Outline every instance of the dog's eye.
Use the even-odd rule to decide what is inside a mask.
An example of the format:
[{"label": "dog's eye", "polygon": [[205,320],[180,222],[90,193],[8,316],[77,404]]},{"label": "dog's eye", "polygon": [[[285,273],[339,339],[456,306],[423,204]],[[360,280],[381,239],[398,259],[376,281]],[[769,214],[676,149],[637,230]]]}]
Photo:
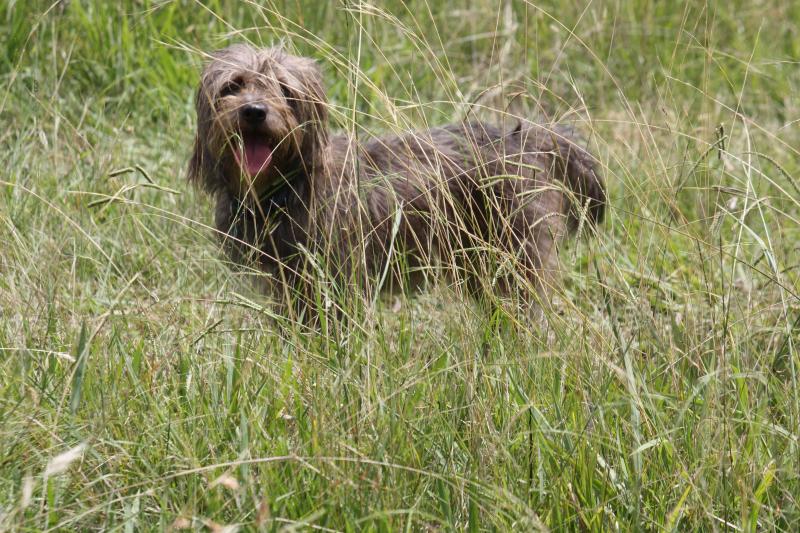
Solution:
[{"label": "dog's eye", "polygon": [[283,83],[280,84],[284,98],[290,101],[294,100],[294,98],[291,91],[287,85]]},{"label": "dog's eye", "polygon": [[220,96],[223,97],[234,95],[241,91],[243,83],[241,79],[237,78],[225,84],[220,91]]}]

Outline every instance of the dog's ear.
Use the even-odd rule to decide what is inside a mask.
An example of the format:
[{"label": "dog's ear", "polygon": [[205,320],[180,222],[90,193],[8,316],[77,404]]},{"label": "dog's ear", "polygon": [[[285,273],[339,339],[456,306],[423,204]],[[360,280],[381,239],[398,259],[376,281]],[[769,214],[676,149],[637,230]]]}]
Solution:
[{"label": "dog's ear", "polygon": [[201,85],[197,92],[195,100],[196,116],[197,122],[192,155],[190,156],[187,174],[187,179],[196,185],[205,185],[208,161],[207,152],[204,141],[207,138],[205,134],[207,127],[204,123],[206,120],[204,117],[205,110],[208,106],[203,102],[207,98],[201,81]]},{"label": "dog's ear", "polygon": [[198,131],[195,135],[193,151],[190,157],[187,172],[187,180],[196,185],[204,185],[206,170],[204,164],[207,158],[205,152],[207,151],[202,142],[199,132]]},{"label": "dog's ear", "polygon": [[209,146],[214,110],[210,95],[205,88],[205,84],[202,81],[196,96],[197,127],[194,142],[193,151],[190,157],[187,172],[187,180],[213,193],[223,187],[224,183],[219,164],[213,156]]},{"label": "dog's ear", "polygon": [[301,118],[303,131],[303,140],[300,149],[301,156],[308,172],[319,171],[325,160],[324,151],[329,143],[327,126],[328,112],[328,105],[320,69],[313,59],[286,55],[282,61],[283,65],[297,81],[299,89],[296,96],[296,101],[299,118]]}]

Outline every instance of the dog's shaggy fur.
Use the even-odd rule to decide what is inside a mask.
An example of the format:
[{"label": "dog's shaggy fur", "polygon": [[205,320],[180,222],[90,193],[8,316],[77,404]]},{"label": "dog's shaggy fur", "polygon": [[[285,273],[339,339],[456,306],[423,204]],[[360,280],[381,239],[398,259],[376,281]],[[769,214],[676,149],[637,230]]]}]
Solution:
[{"label": "dog's shaggy fur", "polygon": [[603,218],[606,193],[592,157],[561,129],[548,129],[523,120],[506,130],[476,120],[397,136],[385,136],[359,142],[347,135],[330,135],[327,125],[328,107],[319,69],[311,59],[293,56],[280,49],[235,45],[216,53],[203,72],[196,101],[198,126],[187,176],[216,197],[216,224],[229,253],[236,263],[255,265],[269,276],[274,294],[307,317],[317,315],[314,306],[331,294],[354,289],[361,293],[417,286],[431,276],[448,279],[479,295],[521,296],[522,303],[532,304],[557,268],[556,242],[585,221],[591,226]]}]

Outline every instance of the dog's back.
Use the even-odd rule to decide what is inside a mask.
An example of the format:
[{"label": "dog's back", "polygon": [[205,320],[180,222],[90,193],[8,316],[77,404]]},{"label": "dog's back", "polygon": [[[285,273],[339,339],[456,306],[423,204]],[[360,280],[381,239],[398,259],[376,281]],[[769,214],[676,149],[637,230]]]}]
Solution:
[{"label": "dog's back", "polygon": [[578,139],[571,130],[563,126],[545,127],[529,122],[520,122],[512,131],[505,131],[494,125],[483,122],[470,122],[463,124],[456,124],[401,136],[381,137],[368,141],[361,152],[360,165],[369,181],[390,181],[403,202],[410,205],[420,205],[419,200],[433,193],[443,185],[457,197],[476,190],[493,190],[501,197],[505,192],[502,183],[530,179],[520,192],[529,194],[531,185],[539,185],[556,180],[563,183],[570,208],[563,214],[569,217],[569,225],[573,229],[582,219],[590,223],[601,223],[604,217],[606,198],[605,187],[594,157],[580,145]]},{"label": "dog's back", "polygon": [[[605,204],[605,189],[592,156],[564,129],[548,129],[528,122],[509,131],[481,122],[468,122],[405,135],[375,138],[348,152],[359,155],[341,175],[355,174],[365,221],[369,229],[358,233],[374,275],[387,271],[387,263],[393,256],[414,270],[430,270],[435,265],[477,287],[492,278],[495,287],[508,294],[518,275],[538,286],[557,269],[555,242],[584,222],[594,225],[602,220]],[[515,272],[497,275],[501,262]]]}]

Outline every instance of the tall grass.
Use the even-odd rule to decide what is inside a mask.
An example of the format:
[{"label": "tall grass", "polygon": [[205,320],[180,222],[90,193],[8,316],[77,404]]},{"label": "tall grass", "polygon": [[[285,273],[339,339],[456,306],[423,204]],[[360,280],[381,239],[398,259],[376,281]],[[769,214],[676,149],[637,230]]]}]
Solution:
[{"label": "tall grass", "polygon": [[[10,1],[0,4],[0,152],[4,157],[0,200],[0,530],[209,528],[358,530],[363,529],[797,530],[800,525],[799,359],[800,319],[800,8],[793,2],[517,2],[415,0],[360,3],[144,1]],[[610,213],[597,238],[575,240],[561,250],[563,285],[545,327],[507,328],[443,287],[417,298],[378,302],[366,326],[325,337],[277,329],[265,299],[227,265],[209,227],[212,205],[183,183],[193,124],[192,100],[204,52],[245,39],[259,45],[279,44],[318,59],[325,73],[335,127],[364,136],[440,124],[498,110],[575,122],[602,163],[610,192]]]}]

